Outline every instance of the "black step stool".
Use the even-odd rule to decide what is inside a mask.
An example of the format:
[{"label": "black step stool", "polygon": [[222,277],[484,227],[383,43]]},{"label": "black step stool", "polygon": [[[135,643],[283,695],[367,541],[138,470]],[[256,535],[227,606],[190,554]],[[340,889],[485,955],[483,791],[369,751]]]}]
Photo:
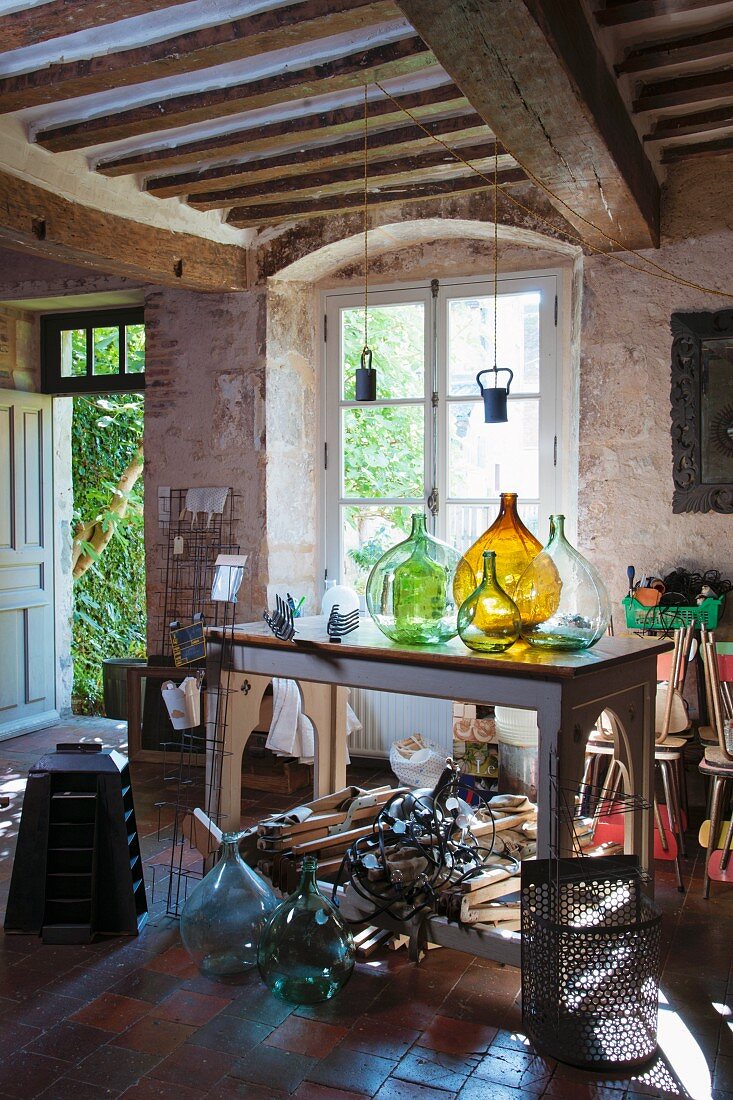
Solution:
[{"label": "black step stool", "polygon": [[6,933],[41,933],[44,942],[58,944],[88,943],[97,935],[137,935],[147,919],[147,903],[128,761],[121,753],[92,744],[60,744],[30,770],[26,788],[4,926]]}]

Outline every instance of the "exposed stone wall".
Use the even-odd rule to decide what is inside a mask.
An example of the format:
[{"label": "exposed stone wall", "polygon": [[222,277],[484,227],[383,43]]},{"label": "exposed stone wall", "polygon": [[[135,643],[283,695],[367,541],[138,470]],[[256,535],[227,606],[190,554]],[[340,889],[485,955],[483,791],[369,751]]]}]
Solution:
[{"label": "exposed stone wall", "polygon": [[0,306],[0,388],[36,392],[40,389],[39,328],[37,316],[26,311]]},{"label": "exposed stone wall", "polygon": [[238,618],[242,620],[260,614],[264,605],[267,568],[265,517],[265,290],[226,295],[207,295],[167,289],[148,289],[145,302],[146,337],[145,486],[146,559],[148,582],[149,653],[160,652],[165,532],[159,527],[157,486],[176,488],[230,486],[237,493],[235,539],[250,557],[239,597]]},{"label": "exposed stone wall", "polygon": [[[672,514],[672,457],[670,427],[671,314],[676,311],[714,311],[733,307],[733,301],[633,272],[614,259],[592,257],[585,261],[581,353],[579,507],[580,548],[594,561],[609,584],[614,606],[626,591],[626,564],[634,564],[638,573],[651,571],[663,574],[678,565],[690,568],[718,568],[733,580],[733,516],[714,513]],[[683,164],[671,176],[664,195],[662,248],[644,254],[684,279],[733,293],[733,209],[729,203],[733,180],[733,156]],[[726,633],[733,637],[733,598],[726,612]]]}]

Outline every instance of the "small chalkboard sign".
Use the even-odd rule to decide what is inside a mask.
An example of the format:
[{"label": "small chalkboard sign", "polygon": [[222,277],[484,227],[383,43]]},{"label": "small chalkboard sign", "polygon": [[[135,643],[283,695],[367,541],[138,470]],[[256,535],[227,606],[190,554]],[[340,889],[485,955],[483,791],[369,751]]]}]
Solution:
[{"label": "small chalkboard sign", "polygon": [[177,623],[171,623],[170,634],[173,656],[176,667],[192,664],[206,657],[206,646],[203,616],[197,615],[190,626],[181,626]]}]

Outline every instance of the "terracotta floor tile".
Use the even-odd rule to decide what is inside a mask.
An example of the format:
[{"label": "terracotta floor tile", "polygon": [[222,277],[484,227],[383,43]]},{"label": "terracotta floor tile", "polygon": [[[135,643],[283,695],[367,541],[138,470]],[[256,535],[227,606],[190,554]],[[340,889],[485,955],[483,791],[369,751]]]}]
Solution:
[{"label": "terracotta floor tile", "polygon": [[75,1080],[62,1075],[52,1085],[41,1094],[41,1100],[103,1100],[107,1098],[119,1096],[121,1090],[105,1087],[103,1083],[92,1084]]},{"label": "terracotta floor tile", "polygon": [[255,1084],[228,1076],[217,1084],[212,1100],[235,1100],[289,1100],[290,1094],[284,1091],[270,1088],[265,1085]]},{"label": "terracotta floor tile", "polygon": [[286,1003],[272,995],[266,987],[258,980],[256,985],[251,985],[223,1010],[223,1014],[243,1017],[269,1026],[276,1027],[286,1019],[294,1010],[294,1006]]},{"label": "terracotta floor tile", "polygon": [[425,1050],[415,1047],[400,1062],[391,1075],[396,1078],[432,1088],[442,1089],[456,1093],[464,1084],[473,1065],[463,1058]]},{"label": "terracotta floor tile", "polygon": [[[452,1100],[458,1093],[430,1087],[390,1077],[384,1083],[375,1095],[374,1100]],[[488,1095],[486,1100],[492,1100]]]},{"label": "terracotta floor tile", "polygon": [[429,1027],[418,1041],[418,1045],[426,1047],[449,1054],[462,1054],[483,1053],[487,1051],[497,1033],[497,1028],[487,1026],[464,1020],[458,1020],[438,1014],[432,1021]]},{"label": "terracotta floor tile", "polygon": [[104,993],[76,1012],[71,1017],[71,1021],[84,1024],[118,1034],[125,1030],[150,1011],[150,1005],[143,1001],[110,993]]},{"label": "terracotta floor tile", "polygon": [[79,1023],[60,1023],[37,1038],[26,1048],[31,1052],[41,1054],[76,1064],[109,1040],[109,1033],[102,1029]]},{"label": "terracotta floor tile", "polygon": [[379,1018],[364,1017],[356,1022],[343,1041],[343,1046],[391,1059],[400,1059],[422,1034],[416,1029],[402,1028],[394,1026],[386,1028]]},{"label": "terracotta floor tile", "polygon": [[265,1041],[266,1045],[320,1059],[328,1055],[347,1033],[348,1029],[319,1021],[306,1019],[291,1014],[279,1027],[273,1031]]},{"label": "terracotta floor tile", "polygon": [[[458,1100],[525,1100],[526,1095],[520,1090],[492,1083],[490,1084],[480,1079],[469,1079],[458,1094]],[[564,1100],[582,1100],[575,1092],[565,1093]]]},{"label": "terracotta floor tile", "polygon": [[143,1077],[137,1083],[126,1090],[122,1095],[127,1100],[198,1100],[206,1095],[206,1091],[198,1089],[189,1085],[173,1084],[148,1077]]},{"label": "terracotta floor tile", "polygon": [[372,1096],[395,1067],[394,1061],[344,1047],[339,1046],[313,1068],[307,1075],[307,1080],[334,1088],[338,1088],[347,1083],[355,1091]]},{"label": "terracotta floor tile", "polygon": [[[128,1088],[151,1070],[161,1058],[157,1055],[128,1050],[117,1046],[107,1045],[98,1049],[71,1071],[67,1072],[67,1078],[94,1084],[101,1083],[119,1093]],[[68,1100],[75,1100],[72,1092]]]},{"label": "terracotta floor tile", "polygon": [[155,1018],[170,1020],[174,1022],[199,1027],[206,1023],[225,1008],[230,1002],[224,999],[182,990],[177,990],[150,1011]]},{"label": "terracotta floor tile", "polygon": [[280,1090],[288,1094],[294,1091],[316,1064],[314,1059],[301,1055],[283,1051],[260,1044],[239,1061],[230,1072],[230,1076],[257,1085],[263,1085],[276,1090]]},{"label": "terracotta floor tile", "polygon": [[201,1047],[186,1044],[181,1046],[150,1071],[147,1075],[155,1079],[178,1085],[192,1084],[207,1091],[214,1089],[217,1082],[228,1073],[237,1060],[232,1056]]},{"label": "terracotta floor tile", "polygon": [[725,1055],[719,1055],[716,1061],[713,1082],[716,1088],[733,1091],[733,1057],[729,1057]]},{"label": "terracotta floor tile", "polygon": [[169,948],[157,957],[146,964],[146,969],[184,978],[193,977],[199,973],[197,968],[183,946],[179,944]]},{"label": "terracotta floor tile", "polygon": [[70,1063],[23,1051],[17,1051],[0,1060],[0,1094],[22,1100],[28,1100],[39,1095],[64,1073],[69,1067]]},{"label": "terracotta floor tile", "polygon": [[230,1000],[234,1000],[239,996],[247,977],[246,973],[229,979],[222,978],[216,979],[197,973],[194,977],[188,978],[183,982],[181,988],[188,991],[198,992],[221,997]]},{"label": "terracotta floor tile", "polygon": [[529,1095],[540,1095],[548,1084],[555,1067],[552,1062],[541,1057],[529,1054],[523,1051],[496,1047],[492,1047],[487,1055],[483,1057],[472,1076],[481,1078],[485,1080],[521,1089]]},{"label": "terracotta floor tile", "polygon": [[110,988],[110,992],[155,1004],[161,1001],[181,985],[180,978],[164,973],[155,972],[145,968],[138,968],[125,976]]},{"label": "terracotta floor tile", "polygon": [[140,1020],[122,1034],[112,1040],[112,1045],[152,1054],[166,1056],[189,1038],[197,1033],[194,1027],[148,1016]]},{"label": "terracotta floor tile", "polygon": [[305,1080],[296,1090],[293,1096],[293,1100],[363,1100],[363,1094],[351,1091],[347,1091],[340,1089],[330,1088],[321,1084],[315,1084]]},{"label": "terracotta floor tile", "polygon": [[269,1026],[242,1018],[220,1014],[196,1031],[190,1042],[199,1046],[233,1055],[238,1058],[267,1038],[272,1030]]},{"label": "terracotta floor tile", "polygon": [[6,1017],[0,1025],[0,1057],[4,1057],[28,1045],[41,1034],[41,1029],[20,1023],[16,1023],[12,1017]]}]

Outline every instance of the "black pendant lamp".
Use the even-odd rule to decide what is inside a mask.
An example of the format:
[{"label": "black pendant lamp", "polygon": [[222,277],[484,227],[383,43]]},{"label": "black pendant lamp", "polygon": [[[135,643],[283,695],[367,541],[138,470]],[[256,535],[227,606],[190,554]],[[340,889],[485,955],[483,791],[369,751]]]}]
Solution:
[{"label": "black pendant lamp", "polygon": [[[489,424],[507,423],[508,419],[508,398],[513,377],[513,371],[506,367],[498,368],[497,363],[498,345],[497,341],[498,317],[498,145],[495,145],[494,163],[493,214],[494,236],[494,365],[479,372],[475,378],[484,403],[484,423]],[[481,381],[482,376],[493,374],[493,386],[484,386]],[[509,375],[505,386],[498,386],[498,376],[501,372]]]},{"label": "black pendant lamp", "polygon": [[368,85],[364,85],[364,178],[363,207],[364,263],[364,344],[361,354],[360,366],[355,370],[355,401],[360,402],[375,402],[377,395],[377,373],[372,362],[372,353],[368,341],[368,284],[369,274],[368,263],[369,259],[368,252]]}]

